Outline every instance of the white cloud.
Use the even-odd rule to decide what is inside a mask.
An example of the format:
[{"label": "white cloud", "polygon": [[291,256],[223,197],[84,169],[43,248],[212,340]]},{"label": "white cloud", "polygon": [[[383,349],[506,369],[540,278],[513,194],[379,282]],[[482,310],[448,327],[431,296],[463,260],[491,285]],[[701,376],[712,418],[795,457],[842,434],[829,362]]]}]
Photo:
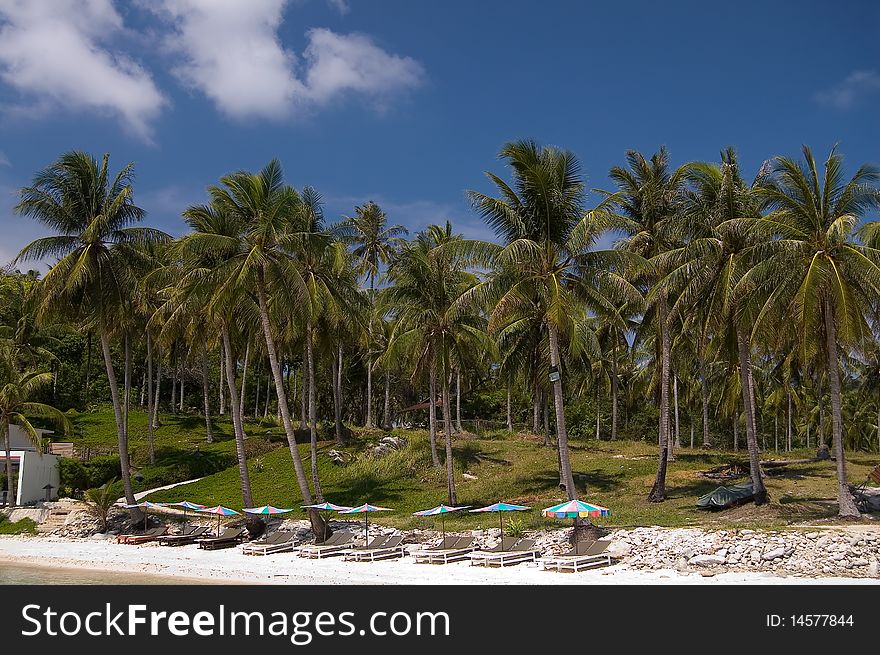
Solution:
[{"label": "white cloud", "polygon": [[173,67],[173,71],[183,84],[202,92],[223,112],[235,118],[250,116],[279,117],[286,113],[301,87],[294,75],[295,55],[282,47],[277,34],[286,0],[263,0],[258,3],[241,2],[237,0],[164,0],[160,3],[148,5],[174,27],[167,39],[168,47],[183,58],[183,62]]},{"label": "white cloud", "polygon": [[107,39],[124,35],[123,21],[110,0],[0,0],[0,79],[20,92],[26,101],[33,101],[38,109],[70,108],[103,112],[118,117],[131,132],[148,141],[150,137],[150,124],[156,118],[167,101],[156,86],[150,74],[137,63],[117,50],[111,50]]},{"label": "white cloud", "polygon": [[326,29],[321,28],[308,31],[309,43],[304,54],[307,65],[305,81],[309,97],[319,103],[327,103],[340,94],[350,91],[376,97],[419,86],[422,81],[424,73],[422,66],[412,58],[390,54],[375,45],[368,36],[360,34],[341,35]]},{"label": "white cloud", "polygon": [[182,60],[173,65],[173,72],[183,84],[204,94],[225,114],[240,119],[253,116],[280,119],[296,112],[326,105],[344,95],[354,93],[372,97],[381,108],[378,99],[420,85],[424,74],[422,66],[415,60],[386,52],[365,35],[357,34],[342,35],[323,28],[307,31],[308,42],[301,62],[294,52],[284,47],[279,36],[287,0],[263,0],[259,3],[244,3],[237,0],[162,0],[143,5],[164,20],[172,30],[165,43],[172,56]]},{"label": "white cloud", "polygon": [[828,89],[815,94],[815,99],[819,104],[841,110],[851,109],[860,100],[866,96],[880,91],[880,73],[872,70],[859,70],[853,72],[841,81]]},{"label": "white cloud", "polygon": [[7,156],[1,150],[0,152],[0,166],[11,166],[11,163]]},{"label": "white cloud", "polygon": [[341,15],[347,15],[350,10],[347,0],[327,0],[327,3],[333,8]]}]

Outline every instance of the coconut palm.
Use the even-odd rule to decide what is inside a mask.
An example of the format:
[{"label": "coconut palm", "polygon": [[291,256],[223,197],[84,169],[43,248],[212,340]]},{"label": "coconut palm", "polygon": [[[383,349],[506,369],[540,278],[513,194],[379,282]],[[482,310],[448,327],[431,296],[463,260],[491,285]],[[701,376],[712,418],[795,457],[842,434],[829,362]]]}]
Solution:
[{"label": "coconut palm", "polygon": [[[355,216],[345,216],[343,227],[346,240],[354,244],[352,253],[358,262],[357,271],[359,275],[366,276],[369,282],[369,302],[371,308],[375,305],[375,283],[381,271],[381,266],[387,264],[401,242],[401,237],[408,233],[404,226],[396,225],[388,227],[386,214],[375,202],[370,201],[355,208]],[[366,412],[366,427],[373,427],[372,376],[373,346],[372,342],[373,324],[372,319],[368,326],[368,346]]]},{"label": "coconut palm", "polygon": [[826,373],[831,403],[831,423],[837,470],[839,516],[857,519],[859,512],[849,491],[843,437],[842,395],[840,369],[840,352],[857,347],[873,336],[865,315],[880,291],[880,249],[859,243],[855,235],[858,224],[868,211],[880,207],[880,196],[875,185],[880,178],[880,170],[872,166],[862,165],[848,181],[844,178],[842,157],[833,148],[820,174],[811,150],[804,145],[802,161],[778,156],[758,191],[766,214],[756,224],[764,239],[752,249],[757,264],[740,281],[743,296],[753,298],[758,310],[755,331],[773,332],[773,323],[791,321],[797,325],[801,360],[808,361],[819,354]]},{"label": "coconut palm", "polygon": [[51,384],[54,376],[51,372],[21,371],[15,353],[11,348],[3,347],[0,351],[0,436],[3,440],[5,451],[5,469],[7,485],[7,504],[14,505],[16,496],[12,467],[10,436],[10,425],[14,423],[21,428],[37,448],[41,447],[39,434],[27,417],[37,417],[50,420],[66,434],[70,429],[69,421],[60,411],[48,405],[33,400],[43,388]]},{"label": "coconut palm", "polygon": [[594,312],[613,307],[615,302],[641,303],[641,296],[623,275],[626,259],[616,251],[592,251],[598,237],[617,223],[604,203],[591,212],[584,212],[584,186],[578,161],[573,153],[539,145],[530,140],[507,143],[498,154],[511,168],[513,183],[509,184],[493,173],[486,174],[501,195],[495,197],[476,191],[468,191],[471,204],[495,232],[503,244],[471,243],[471,247],[484,263],[492,266],[496,273],[467,295],[466,301],[478,300],[490,309],[489,332],[500,329],[528,313],[537,299],[543,309],[543,320],[549,342],[549,353],[561,478],[569,498],[575,499],[577,494],[571,469],[564,406],[561,351],[563,337],[571,338],[576,334],[574,317],[580,315],[579,307],[585,307]]},{"label": "coconut palm", "polygon": [[135,504],[131,480],[127,433],[117,379],[111,356],[111,338],[119,325],[131,290],[137,285],[132,265],[141,260],[143,249],[170,240],[165,233],[152,228],[132,227],[143,219],[145,211],[133,203],[133,164],[128,164],[114,177],[110,176],[108,154],[99,162],[86,153],[74,151],[64,154],[54,163],[36,175],[31,186],[21,189],[16,212],[36,220],[57,234],[33,241],[20,252],[15,261],[38,260],[55,257],[58,261],[40,282],[38,318],[44,318],[54,313],[86,324],[99,333],[115,417],[125,497],[130,504]]},{"label": "coconut palm", "polygon": [[[662,256],[679,245],[682,234],[681,206],[685,184],[685,167],[671,168],[665,146],[649,158],[634,150],[627,153],[628,168],[613,166],[608,175],[618,185],[618,192],[606,196],[615,203],[622,220],[620,226],[627,235],[618,246],[624,251],[637,254],[649,262],[633,279],[646,292],[652,291],[664,274]],[[657,476],[648,497],[650,501],[660,502],[666,499],[665,483],[669,446],[669,400],[672,336],[668,294],[665,289],[652,295],[646,320],[653,324],[657,333],[659,367],[659,441],[660,449]]]}]

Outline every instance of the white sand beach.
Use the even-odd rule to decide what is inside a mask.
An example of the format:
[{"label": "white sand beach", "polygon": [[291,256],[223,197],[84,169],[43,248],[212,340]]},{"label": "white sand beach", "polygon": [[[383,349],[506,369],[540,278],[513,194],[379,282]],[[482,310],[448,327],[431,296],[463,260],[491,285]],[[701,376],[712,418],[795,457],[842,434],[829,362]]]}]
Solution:
[{"label": "white sand beach", "polygon": [[879,584],[877,579],[833,577],[810,578],[746,572],[718,573],[710,577],[695,573],[681,573],[675,570],[635,570],[619,564],[604,568],[574,573],[544,572],[533,564],[523,564],[499,569],[470,566],[467,561],[440,565],[417,564],[410,558],[369,563],[345,562],[340,556],[312,561],[290,552],[259,557],[243,555],[238,548],[210,551],[201,550],[195,545],[172,548],[155,545],[121,545],[114,542],[56,538],[0,537],[0,561],[46,567],[86,569],[96,571],[130,572],[187,578],[191,581],[268,584],[420,584],[429,585],[586,584]]}]

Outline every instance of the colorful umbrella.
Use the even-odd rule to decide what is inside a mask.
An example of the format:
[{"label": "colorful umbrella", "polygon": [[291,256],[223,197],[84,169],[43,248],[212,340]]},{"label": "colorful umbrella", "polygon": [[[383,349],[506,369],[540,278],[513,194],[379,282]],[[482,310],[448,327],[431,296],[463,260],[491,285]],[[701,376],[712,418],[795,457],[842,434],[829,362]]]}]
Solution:
[{"label": "colorful umbrella", "polygon": [[611,511],[607,508],[577,500],[572,500],[542,510],[542,514],[547,517],[566,518],[607,517],[611,515]]},{"label": "colorful umbrella", "polygon": [[[151,501],[145,501],[141,503],[131,504],[125,504],[124,507],[128,509],[140,508],[145,509],[154,509],[162,507],[164,505],[150,502]],[[145,510],[144,515],[144,531],[146,534],[147,526],[147,513]]]},{"label": "colorful umbrella", "polygon": [[430,509],[418,511],[413,513],[414,516],[433,516],[440,515],[441,518],[442,535],[444,542],[446,538],[445,527],[445,514],[467,509],[471,506],[450,507],[443,504]]},{"label": "colorful umbrella", "polygon": [[218,505],[218,506],[196,510],[200,513],[213,514],[217,515],[217,531],[219,536],[220,524],[220,518],[236,515],[240,515],[240,513],[234,510]]},{"label": "colorful umbrella", "polygon": [[366,503],[360,506],[340,511],[341,514],[348,514],[365,513],[365,540],[368,540],[368,513],[376,511],[394,511],[388,508],[378,507]]},{"label": "colorful umbrella", "polygon": [[187,510],[193,510],[197,511],[205,508],[205,506],[200,504],[194,503],[185,500],[180,502],[174,503],[167,503],[164,505],[170,506],[179,507],[183,508],[184,512],[184,518],[183,527],[187,526],[186,525]]},{"label": "colorful umbrella", "polygon": [[287,513],[295,510],[292,509],[287,509],[279,508],[269,505],[265,505],[265,506],[253,508],[243,508],[243,511],[250,514],[259,515],[274,515]]},{"label": "colorful umbrella", "polygon": [[[333,511],[342,512],[351,509],[351,507],[338,505],[328,502],[324,502],[318,504],[304,505],[300,508],[322,511]],[[327,523],[325,520],[324,531],[324,542],[327,538]]]},{"label": "colorful umbrella", "polygon": [[502,502],[498,502],[485,507],[470,510],[470,512],[499,512],[499,519],[501,530],[501,535],[503,538],[503,520],[501,512],[516,511],[523,511],[531,509],[530,507],[516,505]]}]

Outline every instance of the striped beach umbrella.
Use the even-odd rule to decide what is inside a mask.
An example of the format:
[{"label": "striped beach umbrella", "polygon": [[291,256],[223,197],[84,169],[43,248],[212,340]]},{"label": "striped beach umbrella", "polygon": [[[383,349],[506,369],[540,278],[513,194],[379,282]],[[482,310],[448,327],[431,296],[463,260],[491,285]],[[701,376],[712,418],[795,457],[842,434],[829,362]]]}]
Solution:
[{"label": "striped beach umbrella", "polygon": [[611,515],[611,511],[607,508],[578,500],[571,500],[542,510],[542,514],[547,517],[566,518],[607,517]]},{"label": "striped beach umbrella", "polygon": [[339,511],[340,514],[349,514],[364,513],[365,517],[365,540],[368,540],[368,516],[370,512],[385,511],[393,511],[392,509],[375,506],[365,503],[363,505]]},{"label": "striped beach umbrella", "polygon": [[243,508],[243,511],[249,514],[260,515],[275,515],[287,513],[295,510],[292,509],[278,508],[270,505],[264,505],[266,506],[251,508]]},{"label": "striped beach umbrella", "polygon": [[213,514],[217,515],[217,531],[219,536],[220,522],[220,517],[227,517],[235,515],[240,515],[240,513],[232,509],[218,505],[213,507],[196,510],[200,513]]},{"label": "striped beach umbrella", "polygon": [[[328,502],[323,502],[321,503],[301,506],[301,508],[309,510],[326,511],[333,511],[342,512],[351,509],[351,507],[338,505]],[[325,521],[324,528],[324,542],[327,538],[327,521]]]},{"label": "striped beach umbrella", "polygon": [[435,516],[439,515],[441,518],[441,523],[442,535],[444,542],[446,538],[445,527],[445,515],[451,513],[467,509],[471,506],[450,507],[443,504],[430,509],[418,511],[413,513],[414,516]]},{"label": "striped beach umbrella", "polygon": [[470,510],[470,512],[495,512],[499,513],[499,521],[501,529],[501,535],[503,538],[503,523],[502,512],[517,511],[525,511],[532,508],[529,507],[502,502],[498,502],[491,505],[484,507]]}]

